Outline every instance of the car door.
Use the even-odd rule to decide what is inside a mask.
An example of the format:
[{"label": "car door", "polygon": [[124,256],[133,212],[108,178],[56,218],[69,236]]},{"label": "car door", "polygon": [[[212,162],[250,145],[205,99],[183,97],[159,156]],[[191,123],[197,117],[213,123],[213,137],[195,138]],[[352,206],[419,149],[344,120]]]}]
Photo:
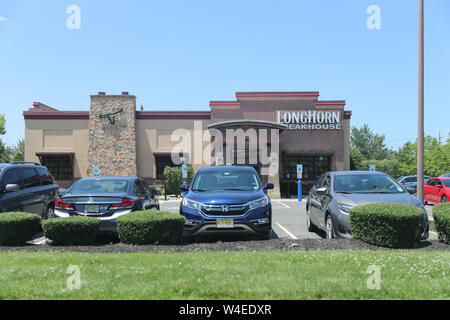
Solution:
[{"label": "car door", "polygon": [[139,208],[141,210],[145,210],[145,196],[143,191],[142,186],[139,182],[139,180],[135,180],[134,185],[134,196],[138,198]]},{"label": "car door", "polygon": [[436,185],[435,202],[441,202],[442,197],[445,192],[445,187],[441,179],[439,178],[438,177]]},{"label": "car door", "polygon": [[4,173],[2,178],[0,182],[0,212],[7,212],[24,211],[23,205],[24,195],[24,190],[22,189],[16,192],[11,192],[5,193],[5,189],[6,185],[11,184],[16,184],[20,186],[22,185],[19,174],[15,168],[10,168]]},{"label": "car door", "polygon": [[152,208],[154,204],[152,200],[153,194],[152,196],[151,191],[149,187],[143,180],[139,180],[139,182],[141,186],[142,192],[144,197],[143,204],[144,209],[148,209]]},{"label": "car door", "polygon": [[321,185],[320,188],[325,188],[325,192],[318,193],[318,196],[320,204],[319,212],[318,219],[319,217],[318,225],[322,227],[323,228],[325,228],[325,221],[326,213],[328,206],[328,205],[331,200],[330,191],[330,187],[331,183],[330,176],[328,173],[323,180]]},{"label": "car door", "polygon": [[40,180],[34,167],[31,166],[27,167],[22,167],[18,169],[18,170],[23,182],[23,189],[25,196],[23,200],[23,207],[24,211],[37,214],[41,216],[45,213],[45,205],[46,203],[41,184]]},{"label": "car door", "polygon": [[320,220],[319,218],[320,214],[320,199],[318,194],[316,191],[320,186],[325,178],[325,174],[321,175],[323,176],[320,176],[316,183],[312,188],[309,194],[309,198],[310,218],[312,223],[317,226]]},{"label": "car door", "polygon": [[435,198],[437,179],[430,179],[425,183],[424,188],[425,197],[425,201],[435,202]]}]

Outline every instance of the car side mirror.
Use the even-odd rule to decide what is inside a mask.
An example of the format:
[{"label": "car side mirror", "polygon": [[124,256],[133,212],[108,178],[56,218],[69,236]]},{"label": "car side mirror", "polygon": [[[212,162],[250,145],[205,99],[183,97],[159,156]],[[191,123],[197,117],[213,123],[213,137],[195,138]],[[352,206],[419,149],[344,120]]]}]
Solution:
[{"label": "car side mirror", "polygon": [[180,188],[181,191],[186,192],[189,190],[189,185],[188,187],[187,183],[182,183],[179,188]]},{"label": "car side mirror", "polygon": [[437,187],[438,188],[442,188],[443,187],[442,184],[437,184],[436,188]]},{"label": "car side mirror", "polygon": [[159,190],[155,189],[152,191],[152,195],[153,195],[157,196],[161,194],[161,192]]},{"label": "car side mirror", "polygon": [[265,190],[275,189],[274,188],[274,184],[272,183],[266,183],[263,188]]},{"label": "car side mirror", "polygon": [[58,191],[59,196],[63,196],[68,193],[68,189],[63,188],[59,188]]},{"label": "car side mirror", "polygon": [[325,194],[327,192],[327,188],[325,187],[319,187],[321,188],[317,188],[315,191],[320,194]]},{"label": "car side mirror", "polygon": [[4,191],[5,193],[16,192],[20,190],[20,186],[17,184],[7,184],[5,187]]}]

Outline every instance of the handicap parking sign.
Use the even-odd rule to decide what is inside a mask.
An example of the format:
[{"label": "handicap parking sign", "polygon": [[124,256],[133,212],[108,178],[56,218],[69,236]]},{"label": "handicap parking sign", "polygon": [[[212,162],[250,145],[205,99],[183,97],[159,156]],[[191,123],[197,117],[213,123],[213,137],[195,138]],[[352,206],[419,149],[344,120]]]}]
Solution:
[{"label": "handicap parking sign", "polygon": [[94,176],[99,176],[99,167],[98,166],[94,166],[94,171],[93,169],[94,173]]},{"label": "handicap parking sign", "polygon": [[302,164],[297,164],[297,179],[302,179],[303,164],[302,166]]}]

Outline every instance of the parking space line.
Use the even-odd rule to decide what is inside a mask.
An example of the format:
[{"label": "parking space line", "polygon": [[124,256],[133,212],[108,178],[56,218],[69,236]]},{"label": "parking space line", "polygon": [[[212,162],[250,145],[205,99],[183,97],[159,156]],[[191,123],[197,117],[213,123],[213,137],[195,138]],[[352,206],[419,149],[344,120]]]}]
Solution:
[{"label": "parking space line", "polygon": [[289,209],[290,207],[283,203],[279,200],[274,200],[276,201],[284,206]]},{"label": "parking space line", "polygon": [[288,230],[280,224],[279,223],[275,223],[288,235],[293,239],[296,240],[299,239]]}]

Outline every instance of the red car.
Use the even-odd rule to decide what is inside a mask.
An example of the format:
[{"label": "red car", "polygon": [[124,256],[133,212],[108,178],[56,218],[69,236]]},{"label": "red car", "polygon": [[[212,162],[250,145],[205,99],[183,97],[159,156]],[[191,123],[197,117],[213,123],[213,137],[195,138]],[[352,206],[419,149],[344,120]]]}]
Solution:
[{"label": "red car", "polygon": [[450,178],[436,177],[438,178],[432,178],[427,181],[424,185],[425,203],[429,202],[434,203],[447,202],[450,197]]}]

